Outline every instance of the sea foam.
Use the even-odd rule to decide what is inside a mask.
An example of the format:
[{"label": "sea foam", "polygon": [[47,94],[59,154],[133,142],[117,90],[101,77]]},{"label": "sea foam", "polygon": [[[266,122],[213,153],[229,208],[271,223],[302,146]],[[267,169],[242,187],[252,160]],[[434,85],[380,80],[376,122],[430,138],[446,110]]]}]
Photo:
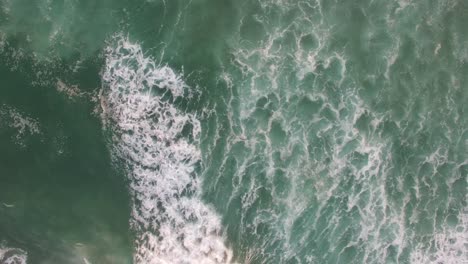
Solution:
[{"label": "sea foam", "polygon": [[411,253],[411,263],[415,264],[432,263],[436,264],[441,263],[453,264],[460,263],[465,263],[468,258],[468,208],[463,208],[458,215],[458,224],[454,227],[444,227],[441,232],[436,232],[433,236],[430,243],[431,247],[424,248],[419,246]]},{"label": "sea foam", "polygon": [[133,43],[126,38],[120,36],[113,39],[106,50],[106,64],[102,76],[104,87],[101,97],[101,103],[103,110],[103,120],[112,131],[112,147],[114,158],[124,163],[129,180],[129,186],[133,202],[131,224],[136,234],[134,262],[139,263],[226,263],[231,261],[231,252],[224,244],[220,219],[216,213],[201,200],[201,184],[197,176],[196,168],[200,165],[201,155],[197,146],[201,127],[195,115],[183,112],[174,105],[174,99],[183,96],[189,87],[170,67],[157,65],[152,58],[145,56],[139,44]]},{"label": "sea foam", "polygon": [[30,117],[14,108],[7,105],[0,105],[0,126],[5,125],[12,129],[14,129],[16,132],[13,139],[15,143],[22,147],[26,147],[25,139],[30,136],[34,135],[41,134],[39,122],[35,118]]},{"label": "sea foam", "polygon": [[0,246],[0,263],[5,264],[26,264],[27,262],[27,254],[28,253],[23,250],[15,248],[4,247]]}]

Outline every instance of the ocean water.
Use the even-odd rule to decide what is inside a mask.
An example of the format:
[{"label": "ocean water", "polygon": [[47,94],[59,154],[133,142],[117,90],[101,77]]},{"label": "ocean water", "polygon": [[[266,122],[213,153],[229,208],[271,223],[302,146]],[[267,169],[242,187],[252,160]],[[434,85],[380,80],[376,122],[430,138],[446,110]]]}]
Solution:
[{"label": "ocean water", "polygon": [[468,264],[468,2],[461,0],[358,0],[354,1],[264,0],[0,0],[0,264],[39,263],[125,263],[148,264],[171,263],[412,263]]}]

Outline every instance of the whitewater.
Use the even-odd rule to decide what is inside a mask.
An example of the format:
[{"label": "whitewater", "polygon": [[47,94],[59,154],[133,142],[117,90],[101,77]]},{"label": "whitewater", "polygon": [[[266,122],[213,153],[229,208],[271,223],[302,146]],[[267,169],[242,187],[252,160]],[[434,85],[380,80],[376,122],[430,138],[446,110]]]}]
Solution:
[{"label": "whitewater", "polygon": [[122,161],[130,179],[129,187],[132,197],[132,226],[137,232],[135,263],[228,263],[233,255],[224,244],[219,216],[201,200],[200,181],[196,174],[200,161],[200,152],[198,148],[200,132],[200,124],[195,115],[182,112],[173,105],[179,96],[190,93],[189,88],[178,75],[166,66],[157,65],[152,59],[144,56],[140,46],[130,42],[125,38],[119,36],[116,43],[106,49],[106,66],[103,76],[105,88],[102,95],[104,121],[110,120],[109,126],[112,131],[113,153],[116,157],[116,163]]}]

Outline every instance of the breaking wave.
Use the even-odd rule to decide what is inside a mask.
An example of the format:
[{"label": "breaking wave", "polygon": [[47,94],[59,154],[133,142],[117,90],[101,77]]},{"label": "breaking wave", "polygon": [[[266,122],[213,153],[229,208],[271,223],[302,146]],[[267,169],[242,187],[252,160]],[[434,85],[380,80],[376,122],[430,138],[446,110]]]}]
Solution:
[{"label": "breaking wave", "polygon": [[216,213],[201,200],[201,184],[197,176],[197,168],[200,164],[200,151],[197,146],[200,132],[200,124],[195,115],[181,111],[174,104],[175,99],[184,95],[189,87],[170,67],[156,65],[153,59],[144,55],[140,46],[123,37],[119,37],[106,49],[106,65],[102,75],[104,88],[101,98],[104,122],[112,131],[112,150],[115,158],[124,162],[129,181],[133,203],[131,223],[136,233],[136,248],[134,258],[135,263],[225,263],[231,260],[231,252],[224,243],[220,219]]}]

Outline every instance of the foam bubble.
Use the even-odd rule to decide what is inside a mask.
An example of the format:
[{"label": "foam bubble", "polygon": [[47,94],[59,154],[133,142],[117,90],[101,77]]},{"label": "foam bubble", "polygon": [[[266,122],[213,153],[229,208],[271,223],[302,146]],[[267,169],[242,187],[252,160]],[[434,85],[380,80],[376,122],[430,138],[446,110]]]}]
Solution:
[{"label": "foam bubble", "polygon": [[200,197],[201,187],[196,174],[196,168],[200,162],[200,152],[197,146],[200,132],[200,124],[195,115],[183,112],[176,108],[171,99],[165,99],[169,95],[175,98],[183,96],[186,91],[187,86],[180,77],[170,67],[157,65],[152,58],[144,56],[140,46],[119,35],[106,50],[106,65],[102,76],[104,83],[101,104],[103,108],[104,123],[108,123],[113,131],[113,153],[117,159],[123,160],[127,169],[133,201],[133,206],[131,223],[137,234],[134,261],[138,263],[225,263],[230,262],[232,253],[224,244],[220,219],[212,209],[203,203]]}]

